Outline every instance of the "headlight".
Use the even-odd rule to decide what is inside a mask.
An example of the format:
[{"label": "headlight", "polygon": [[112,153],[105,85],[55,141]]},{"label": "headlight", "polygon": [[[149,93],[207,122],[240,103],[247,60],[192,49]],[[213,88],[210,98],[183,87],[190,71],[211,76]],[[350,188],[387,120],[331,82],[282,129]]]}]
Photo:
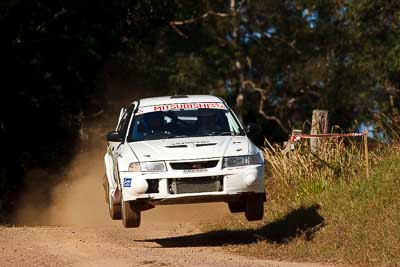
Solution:
[{"label": "headlight", "polygon": [[231,157],[225,157],[223,160],[223,168],[228,167],[234,167],[248,165],[248,156],[235,156]]},{"label": "headlight", "polygon": [[139,172],[140,170],[140,164],[138,163],[130,163],[128,169],[128,171],[133,172]]},{"label": "headlight", "polygon": [[130,163],[128,169],[128,171],[133,172],[138,172],[140,171],[145,172],[149,172],[166,171],[166,166],[164,162],[162,161],[158,162],[150,162],[134,163]]},{"label": "headlight", "polygon": [[249,165],[255,165],[262,164],[263,162],[263,160],[260,155],[250,155],[248,156],[240,156],[224,157],[223,162],[222,168],[231,167],[235,167]]},{"label": "headlight", "polygon": [[256,154],[258,155],[249,155],[248,158],[248,164],[250,165],[254,165],[263,164],[263,159],[260,154]]},{"label": "headlight", "polygon": [[144,172],[148,171],[149,172],[166,171],[166,166],[164,162],[162,161],[158,162],[146,162],[140,163],[140,170]]}]

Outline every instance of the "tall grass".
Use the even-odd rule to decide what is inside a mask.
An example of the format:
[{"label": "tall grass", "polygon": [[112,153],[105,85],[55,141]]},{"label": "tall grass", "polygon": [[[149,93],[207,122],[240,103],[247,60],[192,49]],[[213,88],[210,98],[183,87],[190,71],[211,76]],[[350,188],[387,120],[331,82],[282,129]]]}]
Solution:
[{"label": "tall grass", "polygon": [[271,179],[268,190],[270,198],[275,199],[281,198],[295,200],[300,200],[305,196],[312,194],[319,193],[325,190],[330,184],[335,183],[349,182],[363,177],[365,173],[365,159],[364,161],[361,142],[357,142],[349,139],[335,139],[327,139],[321,142],[318,151],[312,153],[307,141],[301,141],[296,144],[294,150],[287,151],[287,149],[278,145],[271,145],[267,140],[264,152],[264,156],[266,164],[267,175],[267,179]]},{"label": "tall grass", "polygon": [[331,139],[323,142],[318,152],[312,154],[306,141],[299,142],[293,151],[286,153],[283,147],[267,143],[264,153],[267,173],[266,182],[267,202],[265,206],[266,214],[263,221],[258,223],[248,222],[241,216],[235,217],[231,216],[211,226],[212,233],[231,237],[226,240],[229,250],[237,253],[254,256],[297,261],[329,262],[370,266],[400,266],[400,211],[399,207],[400,199],[400,143],[382,144],[371,144],[373,148],[370,157],[371,174],[369,178],[365,178],[364,159],[361,142],[353,139]]}]

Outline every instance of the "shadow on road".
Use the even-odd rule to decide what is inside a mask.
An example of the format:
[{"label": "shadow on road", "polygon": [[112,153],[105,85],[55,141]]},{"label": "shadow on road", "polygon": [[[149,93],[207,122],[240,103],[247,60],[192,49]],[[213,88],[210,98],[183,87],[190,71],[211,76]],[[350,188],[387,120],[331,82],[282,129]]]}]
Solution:
[{"label": "shadow on road", "polygon": [[155,242],[164,247],[190,247],[213,246],[249,244],[262,240],[272,243],[283,244],[288,243],[292,240],[300,237],[307,241],[312,239],[315,233],[324,226],[324,219],[318,212],[320,206],[316,204],[308,207],[302,207],[292,211],[283,218],[267,224],[258,229],[234,230],[220,230],[191,235],[156,239],[141,240],[141,242]]}]

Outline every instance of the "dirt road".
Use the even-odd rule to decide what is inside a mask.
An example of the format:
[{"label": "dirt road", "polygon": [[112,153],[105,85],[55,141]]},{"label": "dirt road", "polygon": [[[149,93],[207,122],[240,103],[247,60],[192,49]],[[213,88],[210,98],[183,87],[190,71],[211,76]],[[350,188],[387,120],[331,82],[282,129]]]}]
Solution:
[{"label": "dirt road", "polygon": [[[90,149],[86,148],[79,152],[66,169],[64,173],[54,174],[41,170],[32,171],[25,180],[27,181],[26,190],[17,207],[15,217],[15,227],[0,226],[0,266],[172,266],[310,266],[310,264],[291,263],[251,258],[228,253],[223,247],[243,242],[249,243],[258,242],[254,236],[231,236],[223,232],[208,232],[204,226],[225,216],[243,216],[241,215],[230,215],[225,203],[171,206],[158,207],[142,214],[142,226],[137,229],[124,229],[120,221],[112,221],[109,216],[102,186],[104,140],[94,142]],[[47,181],[58,180],[58,184],[45,186]],[[104,129],[104,123],[100,124]]]},{"label": "dirt road", "polygon": [[[90,170],[89,175],[83,175],[73,183],[67,186],[63,183],[51,193],[52,204],[45,210],[36,209],[32,198],[27,202],[32,204],[21,208],[21,213],[19,217],[19,225],[15,227],[0,226],[0,266],[291,266],[298,267],[311,265],[304,264],[273,261],[246,257],[228,253],[223,246],[243,242],[255,242],[253,236],[228,236],[222,232],[208,232],[204,226],[223,216],[242,216],[240,215],[230,215],[225,203],[213,204],[171,206],[164,206],[142,213],[142,227],[135,229],[124,229],[120,221],[113,221],[109,218],[100,182],[94,183],[94,176]],[[26,223],[31,226],[22,226]],[[97,168],[95,172],[101,172]]]},{"label": "dirt road", "polygon": [[[151,221],[157,216],[165,216],[164,212],[172,214],[182,208],[167,208],[159,213],[155,211],[143,221],[143,227],[136,229],[123,229],[120,223],[112,222],[94,226],[47,226],[25,227],[0,227],[0,266],[298,266],[311,266],[307,264],[298,264],[251,258],[227,253],[222,248],[227,239],[214,233],[201,231],[199,225],[205,222],[193,220],[193,215],[198,212],[193,212],[194,205],[186,208],[186,214],[192,218],[190,223],[183,221],[179,223],[176,219],[161,221]],[[207,210],[220,209],[220,205],[202,205],[198,211],[203,212]]]}]

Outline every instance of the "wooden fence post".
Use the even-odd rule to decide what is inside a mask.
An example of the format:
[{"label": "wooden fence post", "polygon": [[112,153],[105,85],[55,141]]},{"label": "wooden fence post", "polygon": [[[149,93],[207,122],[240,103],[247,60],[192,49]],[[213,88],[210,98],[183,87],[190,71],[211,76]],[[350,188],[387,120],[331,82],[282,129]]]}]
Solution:
[{"label": "wooden fence post", "polygon": [[291,139],[292,136],[295,135],[300,135],[302,134],[302,130],[298,130],[294,129],[293,131],[292,129],[292,135],[289,137],[289,141],[285,142],[284,143],[284,149],[282,151],[283,154],[287,154],[289,152],[294,150],[295,148],[295,143],[297,142],[292,142]]},{"label": "wooden fence post", "polygon": [[[313,110],[312,118],[311,133],[311,134],[315,134],[328,133],[328,111],[326,110]],[[320,142],[319,138],[311,138],[310,141],[311,151],[315,154],[318,150]]]}]

